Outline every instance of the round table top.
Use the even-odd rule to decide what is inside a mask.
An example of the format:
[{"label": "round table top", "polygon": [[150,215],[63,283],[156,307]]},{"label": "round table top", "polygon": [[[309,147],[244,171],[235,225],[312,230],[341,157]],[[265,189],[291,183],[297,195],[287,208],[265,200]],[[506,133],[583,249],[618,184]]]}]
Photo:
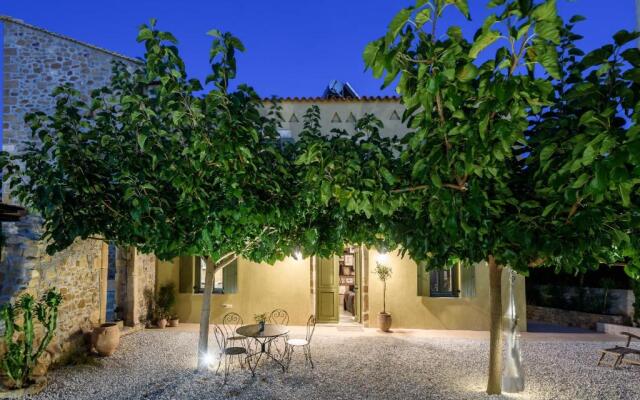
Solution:
[{"label": "round table top", "polygon": [[288,328],[285,326],[274,324],[265,324],[264,331],[259,332],[259,324],[252,324],[239,327],[236,331],[237,334],[248,337],[259,338],[275,337],[284,335],[289,332]]}]

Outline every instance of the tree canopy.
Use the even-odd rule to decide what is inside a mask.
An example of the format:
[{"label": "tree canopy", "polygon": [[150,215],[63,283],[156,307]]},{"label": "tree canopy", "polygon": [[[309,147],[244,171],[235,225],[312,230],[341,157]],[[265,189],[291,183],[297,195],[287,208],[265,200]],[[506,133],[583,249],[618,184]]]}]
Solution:
[{"label": "tree canopy", "polygon": [[28,116],[34,137],[9,167],[12,193],[44,218],[44,239],[48,241],[48,252],[54,252],[65,248],[78,238],[99,237],[168,259],[180,255],[199,255],[217,259],[231,251],[257,261],[271,261],[289,254],[291,245],[284,231],[289,228],[290,190],[291,171],[278,146],[277,119],[262,114],[262,100],[250,86],[240,85],[231,92],[228,84],[236,75],[236,52],[243,50],[242,43],[232,35],[214,30],[210,58],[212,74],[205,80],[213,88],[200,96],[203,86],[198,80],[188,78],[173,35],[156,29],[153,22],[140,28],[138,39],[146,48],[142,67],[133,70],[122,64],[115,65],[111,84],[93,91],[89,99],[83,99],[70,85],[57,88],[55,112],[48,114],[40,112]]}]

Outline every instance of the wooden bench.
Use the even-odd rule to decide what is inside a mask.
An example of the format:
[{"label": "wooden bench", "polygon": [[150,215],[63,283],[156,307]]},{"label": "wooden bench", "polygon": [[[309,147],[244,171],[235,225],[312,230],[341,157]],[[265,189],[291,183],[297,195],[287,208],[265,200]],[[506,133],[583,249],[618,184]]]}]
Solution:
[{"label": "wooden bench", "polygon": [[640,365],[640,359],[634,359],[624,358],[628,355],[636,355],[640,356],[640,349],[631,347],[631,343],[632,339],[640,340],[640,336],[627,332],[621,332],[622,335],[627,336],[626,346],[616,346],[613,348],[604,349],[600,350],[601,356],[597,365],[600,366],[607,355],[613,356],[614,360],[612,364],[603,364],[609,366],[615,369],[620,366],[622,362],[634,365]]}]

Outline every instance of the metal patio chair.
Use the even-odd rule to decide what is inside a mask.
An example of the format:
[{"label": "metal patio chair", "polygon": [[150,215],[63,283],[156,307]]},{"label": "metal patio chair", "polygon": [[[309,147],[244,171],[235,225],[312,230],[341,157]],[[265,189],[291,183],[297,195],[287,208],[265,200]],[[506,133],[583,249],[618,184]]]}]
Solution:
[{"label": "metal patio chair", "polygon": [[224,363],[224,379],[223,384],[226,384],[229,371],[232,361],[236,358],[241,369],[244,369],[244,359],[247,354],[247,350],[245,347],[237,346],[229,346],[228,338],[225,336],[225,332],[218,325],[214,325],[214,336],[218,346],[219,351],[218,356],[218,365],[215,372],[216,376]]},{"label": "metal patio chair", "polygon": [[[289,322],[289,316],[286,310],[282,309],[275,309],[268,315],[268,323],[280,325],[284,326],[288,326]],[[270,349],[271,351],[271,346],[275,347],[277,352],[280,357],[284,358],[286,351],[286,342],[289,338],[288,335],[285,335],[281,338],[277,338],[274,342],[269,344]],[[281,342],[283,344],[280,346],[277,344]]]},{"label": "metal patio chair", "polygon": [[247,347],[247,342],[245,337],[237,334],[236,330],[243,325],[243,321],[242,317],[238,314],[234,312],[226,313],[223,318],[222,325],[225,335],[227,342],[241,342],[242,347]]},{"label": "metal patio chair", "polygon": [[292,356],[296,348],[302,348],[305,358],[305,366],[308,362],[314,369],[314,364],[311,355],[311,350],[310,346],[313,335],[315,330],[316,322],[315,316],[311,315],[308,320],[306,326],[306,334],[304,339],[288,339],[286,343],[286,347],[285,356],[287,359],[287,371],[291,363]]}]

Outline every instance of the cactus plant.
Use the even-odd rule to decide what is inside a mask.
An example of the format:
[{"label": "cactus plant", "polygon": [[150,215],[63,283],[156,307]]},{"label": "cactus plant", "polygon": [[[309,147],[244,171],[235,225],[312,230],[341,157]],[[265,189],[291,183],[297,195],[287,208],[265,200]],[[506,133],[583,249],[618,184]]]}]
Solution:
[{"label": "cactus plant", "polygon": [[[36,301],[31,294],[23,294],[14,305],[9,303],[0,306],[0,319],[4,322],[5,329],[2,340],[6,346],[6,351],[0,362],[0,368],[10,380],[13,387],[20,388],[27,386],[30,382],[32,372],[38,360],[53,338],[57,324],[58,308],[62,300],[61,294],[54,289],[50,289],[43,296],[40,301]],[[44,334],[40,340],[39,344],[35,345],[34,315],[43,326]],[[19,317],[22,316],[22,325],[17,324]]]}]

